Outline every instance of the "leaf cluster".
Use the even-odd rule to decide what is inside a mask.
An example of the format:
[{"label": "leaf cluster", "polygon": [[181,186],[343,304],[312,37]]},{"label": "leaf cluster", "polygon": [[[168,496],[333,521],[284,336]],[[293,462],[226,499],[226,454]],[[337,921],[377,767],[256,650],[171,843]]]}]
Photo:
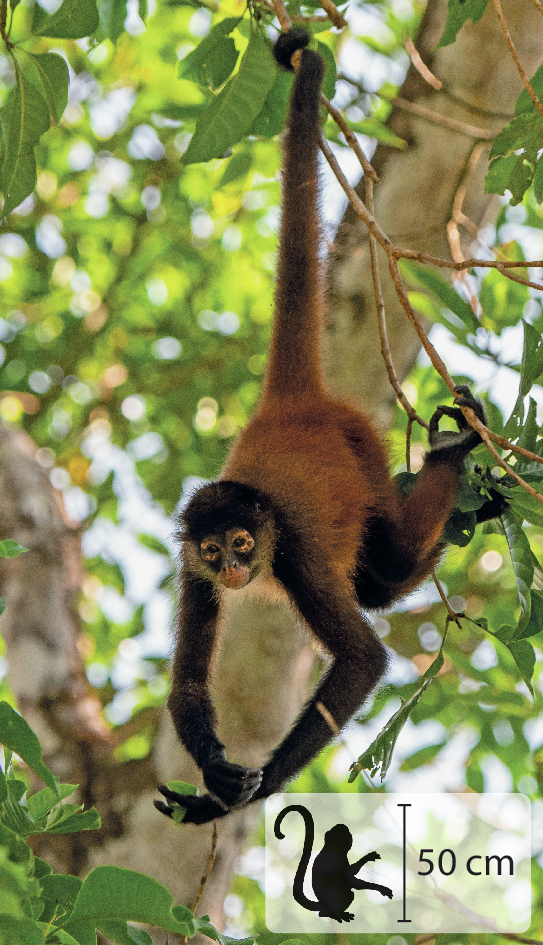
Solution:
[{"label": "leaf cluster", "polygon": [[[81,805],[65,803],[65,799],[74,793],[78,786],[61,784],[43,763],[41,745],[26,721],[5,702],[0,702],[0,742],[4,747],[4,770],[0,769],[0,945],[96,945],[98,931],[117,945],[152,945],[151,935],[131,923],[149,924],[190,938],[199,932],[222,945],[229,945],[233,941],[216,930],[207,915],[197,920],[186,906],[176,905],[168,889],[155,880],[141,873],[113,866],[98,866],[83,880],[71,875],[55,874],[47,862],[33,854],[25,841],[29,836],[40,833],[69,833],[100,828],[100,819],[95,809],[83,811]],[[14,766],[14,752],[48,786],[34,794],[29,794]]]}]

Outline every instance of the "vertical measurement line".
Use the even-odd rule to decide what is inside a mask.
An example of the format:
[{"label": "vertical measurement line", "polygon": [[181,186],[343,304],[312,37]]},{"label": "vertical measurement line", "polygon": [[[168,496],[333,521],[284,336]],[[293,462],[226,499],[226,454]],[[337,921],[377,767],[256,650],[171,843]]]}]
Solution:
[{"label": "vertical measurement line", "polygon": [[406,850],[407,846],[406,829],[406,808],[412,806],[410,803],[400,803],[396,806],[403,808],[403,885],[403,915],[402,919],[396,920],[400,923],[409,923],[412,921],[406,918]]}]

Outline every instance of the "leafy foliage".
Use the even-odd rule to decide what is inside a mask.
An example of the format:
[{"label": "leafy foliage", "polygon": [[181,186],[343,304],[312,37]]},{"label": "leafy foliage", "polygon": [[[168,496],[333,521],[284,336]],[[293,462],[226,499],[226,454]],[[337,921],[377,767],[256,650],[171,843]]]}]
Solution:
[{"label": "leafy foliage", "polygon": [[[529,187],[533,184],[535,197],[539,203],[543,202],[543,166],[541,162],[541,146],[543,135],[543,115],[536,107],[527,90],[523,89],[515,105],[515,116],[496,137],[491,148],[489,169],[485,182],[485,192],[504,195],[508,189],[511,193],[511,204],[520,204]],[[543,66],[538,69],[530,83],[540,102],[543,95]]]},{"label": "leafy foliage", "polygon": [[[176,905],[170,892],[154,879],[138,872],[114,866],[96,866],[83,881],[75,876],[55,874],[45,861],[35,856],[25,842],[26,838],[37,833],[69,833],[100,828],[100,819],[94,808],[83,813],[81,805],[63,803],[77,789],[77,785],[63,785],[41,762],[42,751],[36,736],[25,721],[6,702],[0,702],[0,744],[4,745],[4,771],[0,770],[0,941],[4,945],[96,945],[96,931],[101,932],[117,945],[153,945],[148,932],[127,923],[146,923],[189,937],[200,932],[224,945],[234,941],[220,934],[211,924],[208,915],[196,920],[187,906]],[[13,764],[13,752],[23,759],[49,786],[33,795],[28,795],[25,783],[19,779]]]}]

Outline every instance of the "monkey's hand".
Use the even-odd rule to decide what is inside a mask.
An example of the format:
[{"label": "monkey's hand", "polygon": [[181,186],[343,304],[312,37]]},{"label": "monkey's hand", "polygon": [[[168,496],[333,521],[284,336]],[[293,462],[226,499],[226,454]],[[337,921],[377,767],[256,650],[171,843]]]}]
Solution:
[{"label": "monkey's hand", "polygon": [[[167,799],[187,809],[182,823],[202,824],[210,822],[227,814],[228,810],[208,794],[202,796],[190,795],[183,795],[171,790],[165,786],[159,786],[158,790]],[[160,800],[155,800],[154,805],[157,810],[167,816],[173,819],[174,808]]]},{"label": "monkey's hand", "polygon": [[[455,388],[455,407],[439,405],[431,418],[429,426],[429,441],[432,455],[438,456],[442,454],[444,459],[447,454],[461,460],[475,447],[481,442],[481,437],[468,423],[460,409],[460,405],[470,407],[481,422],[485,423],[485,417],[482,404],[474,398],[467,386],[461,385]],[[458,428],[458,432],[446,431],[439,431],[439,421],[443,415],[453,418]]]},{"label": "monkey's hand", "polygon": [[222,749],[215,753],[201,766],[204,782],[210,793],[221,802],[226,809],[234,807],[243,806],[249,802],[257,790],[262,780],[262,769],[247,768],[241,765],[228,762]]}]

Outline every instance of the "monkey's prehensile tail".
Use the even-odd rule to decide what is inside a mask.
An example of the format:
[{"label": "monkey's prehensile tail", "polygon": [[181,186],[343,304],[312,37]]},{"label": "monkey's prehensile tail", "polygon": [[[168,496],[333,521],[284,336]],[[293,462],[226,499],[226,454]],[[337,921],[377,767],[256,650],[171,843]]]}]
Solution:
[{"label": "monkey's prehensile tail", "polygon": [[305,827],[305,835],[302,853],[293,883],[293,895],[296,902],[308,911],[318,911],[321,907],[319,901],[309,900],[303,891],[305,877],[312,851],[314,839],[314,822],[311,812],[305,807],[301,805],[290,805],[283,809],[276,819],[274,827],[275,836],[279,839],[283,839],[284,835],[280,829],[284,817],[291,811],[296,811],[302,815]]},{"label": "monkey's prehensile tail", "polygon": [[320,140],[320,97],[325,68],[323,59],[319,54],[306,48],[310,38],[304,29],[295,29],[281,35],[274,48],[275,57],[281,65],[292,71],[291,58],[297,50],[301,53],[291,96],[287,135],[284,142],[281,234],[276,283],[275,324],[265,384],[268,393],[280,392],[283,398],[287,395],[297,396],[320,389],[322,373],[320,363],[320,334],[323,322],[324,300],[320,263],[319,178],[318,156]]}]

